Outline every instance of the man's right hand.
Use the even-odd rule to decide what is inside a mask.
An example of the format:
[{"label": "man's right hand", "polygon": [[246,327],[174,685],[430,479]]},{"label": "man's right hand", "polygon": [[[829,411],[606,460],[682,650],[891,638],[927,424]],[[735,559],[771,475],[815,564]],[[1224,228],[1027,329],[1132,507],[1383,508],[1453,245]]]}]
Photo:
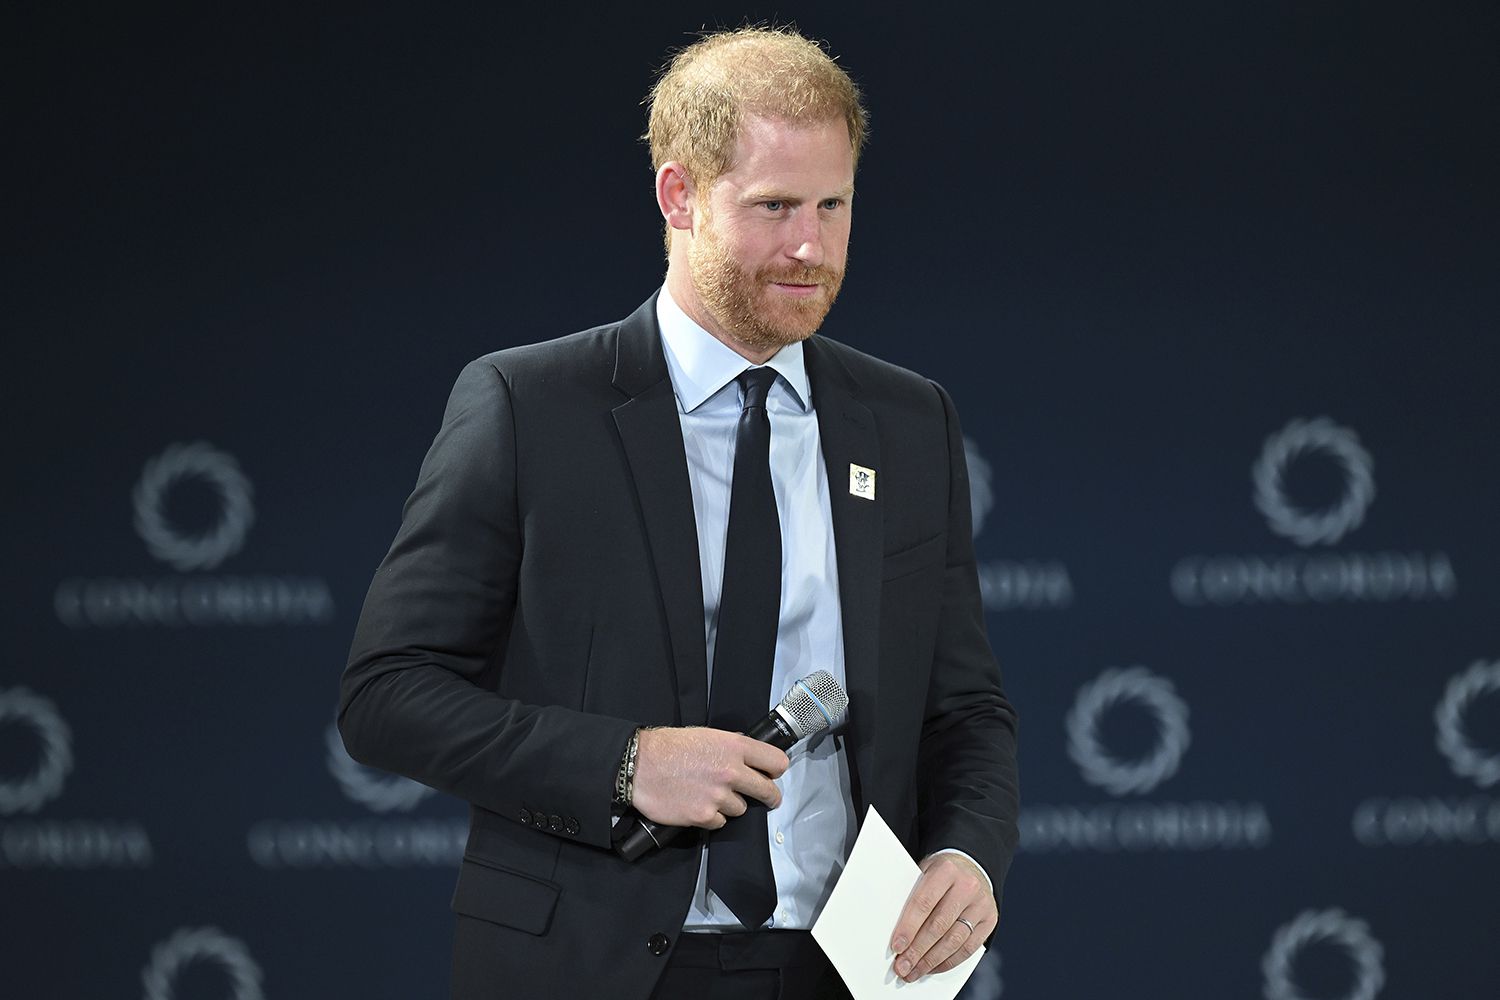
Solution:
[{"label": "man's right hand", "polygon": [[657,823],[669,826],[718,829],[729,819],[747,811],[746,797],[757,799],[773,809],[781,803],[781,793],[772,779],[781,776],[789,765],[785,752],[741,734],[703,727],[645,729],[640,732],[632,804],[641,815]]}]

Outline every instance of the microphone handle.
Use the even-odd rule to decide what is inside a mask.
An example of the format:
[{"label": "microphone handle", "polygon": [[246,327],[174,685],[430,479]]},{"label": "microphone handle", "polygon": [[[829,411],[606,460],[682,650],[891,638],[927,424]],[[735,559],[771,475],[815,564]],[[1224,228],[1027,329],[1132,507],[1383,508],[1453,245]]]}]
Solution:
[{"label": "microphone handle", "polygon": [[[651,850],[667,846],[681,836],[688,828],[663,825],[651,821],[631,810],[615,825],[612,835],[613,850],[626,861],[634,862]],[[749,730],[745,735],[785,751],[797,742],[797,736],[776,709]]]}]

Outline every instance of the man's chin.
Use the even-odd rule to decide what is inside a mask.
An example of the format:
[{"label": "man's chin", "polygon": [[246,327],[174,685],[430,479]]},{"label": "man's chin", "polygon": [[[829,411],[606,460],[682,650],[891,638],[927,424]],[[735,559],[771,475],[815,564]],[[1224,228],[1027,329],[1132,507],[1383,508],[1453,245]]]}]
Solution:
[{"label": "man's chin", "polygon": [[[782,297],[780,301],[769,302],[762,313],[762,327],[777,343],[788,344],[800,342],[810,337],[820,329],[833,303],[832,296],[826,287],[822,287],[814,294],[805,298]],[[772,290],[772,296],[780,294]]]},{"label": "man's chin", "polygon": [[806,340],[816,332],[816,328],[803,328],[789,329],[780,327],[772,328],[758,324],[753,328],[735,330],[732,335],[743,346],[757,352],[769,352],[773,353],[781,348]]},{"label": "man's chin", "polygon": [[797,317],[777,317],[775,321],[759,323],[751,335],[757,346],[762,348],[779,347],[802,342],[814,335],[820,329],[827,310],[819,310],[816,315]]},{"label": "man's chin", "polygon": [[772,288],[761,287],[758,298],[744,297],[729,303],[721,310],[710,307],[722,330],[737,343],[758,353],[763,352],[773,353],[782,347],[804,341],[819,331],[838,290],[822,284],[816,293],[803,297],[788,296]]}]

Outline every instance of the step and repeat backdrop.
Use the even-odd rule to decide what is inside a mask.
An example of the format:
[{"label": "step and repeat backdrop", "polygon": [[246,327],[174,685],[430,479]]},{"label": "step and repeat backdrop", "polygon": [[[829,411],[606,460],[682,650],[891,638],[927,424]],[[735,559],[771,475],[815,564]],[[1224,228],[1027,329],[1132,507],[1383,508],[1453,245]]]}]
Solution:
[{"label": "step and repeat backdrop", "polygon": [[[1497,16],[1479,5],[1092,5],[872,11],[862,4],[822,5],[799,24],[831,46],[865,88],[875,127],[860,175],[849,278],[824,332],[943,382],[963,415],[980,575],[990,633],[1022,720],[1022,849],[1006,887],[1001,925],[967,1000],[1478,998],[1500,990],[1500,345]],[[0,668],[0,995],[188,1000],[446,996],[450,895],[466,833],[465,805],[351,761],[333,728],[336,685],[361,601],[459,369],[470,357],[625,316],[661,281],[660,238],[639,104],[664,53],[700,27],[794,12],[736,9],[501,14],[497,9],[376,5],[345,15],[190,7],[150,13],[106,5],[15,11],[4,33],[8,162],[4,549],[8,651]]]}]

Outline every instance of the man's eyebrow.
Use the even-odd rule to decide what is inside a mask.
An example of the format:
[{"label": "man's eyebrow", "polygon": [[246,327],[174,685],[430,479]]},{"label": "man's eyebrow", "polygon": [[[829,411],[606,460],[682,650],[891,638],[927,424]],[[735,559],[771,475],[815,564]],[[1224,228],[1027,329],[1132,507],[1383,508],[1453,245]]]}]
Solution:
[{"label": "man's eyebrow", "polygon": [[[780,193],[774,189],[748,190],[743,196],[746,201],[764,201],[769,200],[793,202],[799,202],[805,200],[789,194]],[[852,197],[855,189],[853,185],[849,185],[830,194],[820,196],[813,200],[824,200],[830,198],[846,200]]]}]

